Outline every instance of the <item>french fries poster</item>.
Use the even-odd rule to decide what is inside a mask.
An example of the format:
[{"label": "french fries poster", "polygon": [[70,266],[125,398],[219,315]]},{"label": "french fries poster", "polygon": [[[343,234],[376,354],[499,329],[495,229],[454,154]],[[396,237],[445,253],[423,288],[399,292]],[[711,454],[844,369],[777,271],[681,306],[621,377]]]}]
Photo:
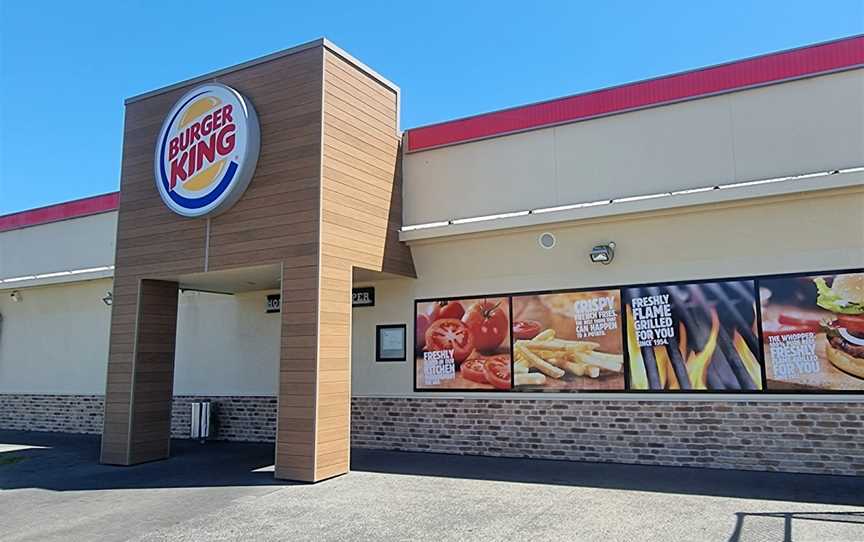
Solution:
[{"label": "french fries poster", "polygon": [[758,282],[762,313],[762,336],[769,390],[845,391],[864,390],[864,273],[839,273],[822,275],[802,275],[763,279]]},{"label": "french fries poster", "polygon": [[419,389],[507,391],[511,389],[510,297],[480,297],[464,299],[446,299],[416,303],[415,328],[415,387]]},{"label": "french fries poster", "polygon": [[568,292],[513,296],[513,370],[514,386],[517,391],[552,392],[607,390],[624,390],[621,302],[619,290]]},{"label": "french fries poster", "polygon": [[754,280],[746,280],[625,288],[625,295],[630,386],[631,390],[720,391],[757,391],[763,389],[756,312],[756,293]]}]

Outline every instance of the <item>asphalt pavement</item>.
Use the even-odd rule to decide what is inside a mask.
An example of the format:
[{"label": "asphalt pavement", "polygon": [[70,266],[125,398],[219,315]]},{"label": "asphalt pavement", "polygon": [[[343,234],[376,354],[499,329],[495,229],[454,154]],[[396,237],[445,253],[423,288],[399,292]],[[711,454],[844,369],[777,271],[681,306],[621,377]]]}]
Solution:
[{"label": "asphalt pavement", "polygon": [[468,540],[629,541],[864,541],[864,482],[862,478],[497,458],[360,450],[353,450],[351,473],[317,484],[296,484],[272,479],[273,445],[241,443],[173,441],[171,459],[130,467],[98,465],[99,437],[92,436],[0,431],[0,539],[5,541],[158,540],[361,540],[464,541]]}]

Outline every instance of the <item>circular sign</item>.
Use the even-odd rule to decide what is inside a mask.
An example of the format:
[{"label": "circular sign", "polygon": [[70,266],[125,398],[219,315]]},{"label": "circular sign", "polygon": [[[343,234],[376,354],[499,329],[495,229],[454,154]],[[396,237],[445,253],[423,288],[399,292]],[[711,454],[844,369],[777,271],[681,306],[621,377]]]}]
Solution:
[{"label": "circular sign", "polygon": [[221,84],[211,83],[194,88],[177,101],[166,117],[157,141],[155,160],[156,186],[163,201],[174,212],[187,217],[197,217],[216,214],[225,210],[236,202],[249,184],[257,163],[260,144],[260,131],[257,116],[251,103],[233,89]]}]

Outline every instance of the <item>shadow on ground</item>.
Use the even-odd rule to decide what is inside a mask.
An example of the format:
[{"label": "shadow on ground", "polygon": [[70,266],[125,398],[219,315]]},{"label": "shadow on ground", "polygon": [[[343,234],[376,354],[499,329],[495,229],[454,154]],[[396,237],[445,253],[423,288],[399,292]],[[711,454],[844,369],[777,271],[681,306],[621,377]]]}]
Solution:
[{"label": "shadow on ground", "polygon": [[[844,505],[864,505],[864,478],[849,477],[634,465],[451,455],[354,449],[352,453],[352,471],[555,485],[651,492]],[[9,431],[0,431],[0,489],[40,488],[57,491],[114,489],[241,486],[290,486],[292,482],[273,479],[272,467],[275,447],[271,444],[209,442],[203,445],[189,440],[172,440],[172,455],[170,459],[129,467],[106,466],[98,463],[99,437],[95,435],[78,435]]]},{"label": "shadow on ground", "polygon": [[0,431],[0,489],[38,488],[59,491],[117,489],[278,485],[285,486],[292,483],[274,479],[272,470],[274,451],[273,444],[214,442],[203,444],[188,440],[172,440],[171,459],[127,467],[112,466],[99,464],[100,439],[99,435],[80,435],[11,431]]},{"label": "shadow on ground", "polygon": [[421,453],[362,450],[353,450],[351,470],[396,474],[506,481],[520,483],[538,483],[610,489],[770,500],[780,500],[827,504],[850,505],[864,505],[864,479],[850,476],[834,476],[673,467],[508,458],[497,458]]},{"label": "shadow on ground", "polygon": [[748,519],[764,518],[783,519],[783,542],[793,542],[793,520],[814,521],[853,524],[864,526],[864,512],[837,512],[825,511],[823,512],[780,512],[748,513],[742,512],[736,513],[736,522],[732,533],[727,542],[742,542],[742,533]]}]

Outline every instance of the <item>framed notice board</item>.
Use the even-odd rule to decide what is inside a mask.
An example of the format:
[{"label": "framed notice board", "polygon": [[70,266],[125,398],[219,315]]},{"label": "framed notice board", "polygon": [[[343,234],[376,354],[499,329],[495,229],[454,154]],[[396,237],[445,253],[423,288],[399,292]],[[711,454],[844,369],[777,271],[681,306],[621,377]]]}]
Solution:
[{"label": "framed notice board", "polygon": [[376,326],[376,361],[381,362],[385,362],[406,361],[407,357],[406,344],[406,324],[396,324],[392,325],[380,325]]}]

